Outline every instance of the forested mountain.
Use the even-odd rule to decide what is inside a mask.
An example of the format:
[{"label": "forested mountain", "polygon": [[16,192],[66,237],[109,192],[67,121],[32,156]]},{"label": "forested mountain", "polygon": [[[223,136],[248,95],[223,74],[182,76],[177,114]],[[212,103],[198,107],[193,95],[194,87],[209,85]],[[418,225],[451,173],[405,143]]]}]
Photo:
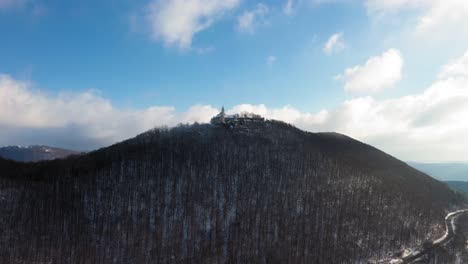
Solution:
[{"label": "forested mountain", "polygon": [[59,159],[67,157],[71,155],[79,155],[79,152],[58,148],[46,146],[10,146],[6,147],[0,147],[0,157],[21,162],[34,162],[46,160],[50,160]]},{"label": "forested mountain", "polygon": [[0,263],[7,263],[302,263],[379,263],[388,259],[392,254],[440,236],[445,232],[445,213],[463,205],[463,200],[446,186],[400,161],[372,147],[342,135],[333,133],[308,133],[281,122],[265,121],[231,127],[198,124],[170,129],[156,129],[110,147],[68,159],[24,164],[0,159]]}]

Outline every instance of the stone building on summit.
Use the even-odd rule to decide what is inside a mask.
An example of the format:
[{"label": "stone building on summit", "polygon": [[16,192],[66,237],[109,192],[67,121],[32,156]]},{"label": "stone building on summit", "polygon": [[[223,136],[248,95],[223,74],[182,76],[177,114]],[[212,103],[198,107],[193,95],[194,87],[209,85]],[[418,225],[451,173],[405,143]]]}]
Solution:
[{"label": "stone building on summit", "polygon": [[252,122],[264,122],[266,118],[264,118],[259,115],[251,113],[244,113],[231,115],[227,115],[223,106],[222,109],[220,113],[211,119],[211,124],[216,125],[223,125],[221,124],[230,125],[234,125],[247,123]]}]

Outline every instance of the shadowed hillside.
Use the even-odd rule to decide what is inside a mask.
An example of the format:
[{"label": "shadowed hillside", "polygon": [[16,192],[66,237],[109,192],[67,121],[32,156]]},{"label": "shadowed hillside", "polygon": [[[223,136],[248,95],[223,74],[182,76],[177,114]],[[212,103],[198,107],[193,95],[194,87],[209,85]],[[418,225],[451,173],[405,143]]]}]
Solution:
[{"label": "shadowed hillside", "polygon": [[182,126],[172,129],[153,130],[121,143],[79,157],[40,163],[22,164],[0,159],[0,263],[356,263],[377,262],[404,248],[414,246],[445,233],[444,218],[446,213],[460,205],[463,200],[443,184],[374,148],[342,135],[331,133],[307,133],[281,122],[265,121],[228,128],[223,126],[203,125]]}]

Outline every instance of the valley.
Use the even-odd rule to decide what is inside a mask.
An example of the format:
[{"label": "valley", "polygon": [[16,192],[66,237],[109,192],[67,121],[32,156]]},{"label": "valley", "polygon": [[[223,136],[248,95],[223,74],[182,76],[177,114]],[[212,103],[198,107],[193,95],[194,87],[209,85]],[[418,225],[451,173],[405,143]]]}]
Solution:
[{"label": "valley", "polygon": [[437,247],[443,245],[453,239],[456,234],[457,226],[457,220],[462,216],[468,215],[468,209],[464,209],[449,213],[445,218],[446,227],[446,231],[444,235],[440,238],[430,243],[425,243],[417,248],[405,254],[405,256],[400,258],[394,259],[389,262],[392,264],[408,264],[416,262],[420,263],[427,263],[420,260],[418,261],[418,259],[435,251]]}]

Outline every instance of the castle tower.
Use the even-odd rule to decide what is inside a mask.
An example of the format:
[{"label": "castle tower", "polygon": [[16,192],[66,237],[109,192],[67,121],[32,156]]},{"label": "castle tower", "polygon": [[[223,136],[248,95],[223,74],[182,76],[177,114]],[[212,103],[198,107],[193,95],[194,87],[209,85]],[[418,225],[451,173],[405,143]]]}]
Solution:
[{"label": "castle tower", "polygon": [[226,114],[225,116],[225,110],[223,105],[222,110],[219,116],[220,120],[221,123],[225,123],[225,118]]}]

